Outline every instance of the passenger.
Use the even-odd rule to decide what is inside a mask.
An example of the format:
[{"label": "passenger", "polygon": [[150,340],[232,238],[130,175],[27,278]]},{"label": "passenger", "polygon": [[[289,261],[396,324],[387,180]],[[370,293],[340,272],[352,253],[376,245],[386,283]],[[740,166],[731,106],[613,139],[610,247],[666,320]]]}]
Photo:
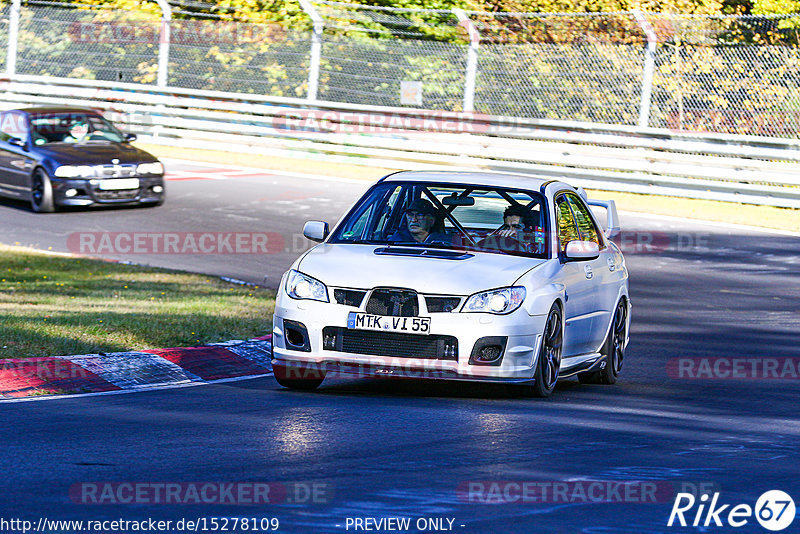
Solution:
[{"label": "passenger", "polygon": [[507,206],[503,216],[504,220],[504,224],[489,235],[500,237],[510,237],[522,241],[521,237],[524,230],[531,225],[525,224],[525,220],[529,215],[528,209],[518,204]]},{"label": "passenger", "polygon": [[478,246],[482,248],[512,252],[534,252],[538,247],[533,241],[534,237],[530,211],[522,205],[515,204],[507,207],[503,213],[504,224],[489,234],[485,238],[478,242]]},{"label": "passenger", "polygon": [[405,224],[396,232],[389,237],[389,242],[428,243],[451,244],[451,238],[444,231],[442,216],[430,201],[423,199],[417,199],[410,203],[404,213]]}]

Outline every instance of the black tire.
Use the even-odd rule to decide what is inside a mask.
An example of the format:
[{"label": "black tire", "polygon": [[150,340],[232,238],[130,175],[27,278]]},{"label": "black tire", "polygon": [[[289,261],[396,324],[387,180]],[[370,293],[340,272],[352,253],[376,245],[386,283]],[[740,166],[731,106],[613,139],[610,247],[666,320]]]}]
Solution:
[{"label": "black tire", "polygon": [[554,390],[558,380],[563,344],[563,319],[560,306],[555,302],[549,311],[545,325],[534,378],[534,384],[526,388],[529,395],[542,398],[550,396]]},{"label": "black tire", "polygon": [[598,371],[578,374],[579,382],[583,384],[603,384],[608,385],[616,383],[624,360],[625,342],[627,335],[627,307],[625,299],[621,299],[617,305],[610,329],[601,351],[605,360],[605,366]]},{"label": "black tire", "polygon": [[32,175],[31,184],[31,207],[34,212],[41,213],[51,213],[55,211],[55,206],[53,198],[52,184],[46,172],[42,168],[37,168]]}]

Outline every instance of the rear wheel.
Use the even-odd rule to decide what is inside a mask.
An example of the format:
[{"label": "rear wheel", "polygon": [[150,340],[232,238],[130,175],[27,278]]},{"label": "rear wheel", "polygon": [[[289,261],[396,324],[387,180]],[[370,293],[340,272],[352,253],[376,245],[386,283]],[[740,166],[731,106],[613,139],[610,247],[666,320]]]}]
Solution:
[{"label": "rear wheel", "polygon": [[31,207],[34,212],[41,213],[50,213],[55,211],[55,207],[53,197],[52,185],[48,176],[43,169],[37,168],[34,172],[32,178]]},{"label": "rear wheel", "polygon": [[587,384],[613,384],[617,381],[622,365],[624,359],[625,343],[627,336],[627,306],[625,300],[621,299],[617,305],[611,327],[601,352],[605,358],[605,367],[598,371],[586,373],[582,373],[578,375],[580,383]]},{"label": "rear wheel", "polygon": [[563,325],[561,309],[558,304],[554,303],[549,311],[545,325],[539,356],[534,377],[534,384],[528,387],[528,393],[536,397],[549,397],[554,390],[558,380],[561,361],[563,338]]}]

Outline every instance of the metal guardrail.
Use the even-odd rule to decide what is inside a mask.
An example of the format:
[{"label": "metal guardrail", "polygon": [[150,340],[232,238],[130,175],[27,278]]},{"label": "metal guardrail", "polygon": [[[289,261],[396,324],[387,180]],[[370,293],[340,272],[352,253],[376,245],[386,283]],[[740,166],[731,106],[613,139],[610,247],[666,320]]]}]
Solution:
[{"label": "metal guardrail", "polygon": [[74,105],[101,108],[143,140],[169,145],[245,152],[410,169],[477,169],[560,178],[576,185],[598,189],[715,200],[800,209],[800,140],[720,134],[694,134],[649,128],[489,116],[475,113],[447,112],[347,104],[274,97],[61,78],[16,76],[0,80],[0,105],[4,108],[32,105]]}]

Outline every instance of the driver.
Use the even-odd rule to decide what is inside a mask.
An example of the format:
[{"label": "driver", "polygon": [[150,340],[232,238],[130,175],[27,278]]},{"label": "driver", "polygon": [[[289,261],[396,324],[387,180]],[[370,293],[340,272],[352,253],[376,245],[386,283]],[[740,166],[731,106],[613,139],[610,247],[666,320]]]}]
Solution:
[{"label": "driver", "polygon": [[87,123],[80,121],[72,124],[69,129],[68,135],[65,137],[64,142],[80,142],[86,137],[89,132],[89,127]]},{"label": "driver", "polygon": [[406,242],[450,244],[451,238],[443,232],[443,223],[441,215],[431,202],[425,199],[416,199],[408,205],[404,213],[405,224],[397,231],[388,238],[390,242]]}]

